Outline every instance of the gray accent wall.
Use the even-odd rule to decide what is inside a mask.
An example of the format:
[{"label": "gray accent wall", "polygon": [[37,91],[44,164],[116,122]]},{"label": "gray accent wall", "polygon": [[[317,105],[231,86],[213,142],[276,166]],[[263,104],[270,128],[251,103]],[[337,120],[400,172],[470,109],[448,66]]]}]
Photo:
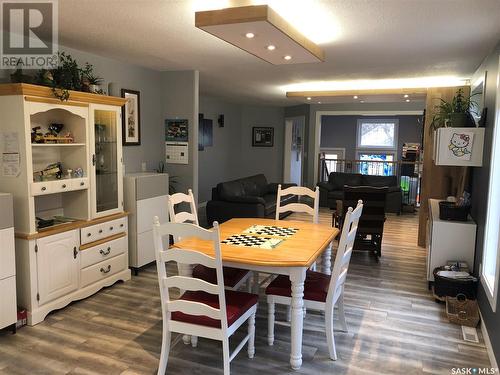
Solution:
[{"label": "gray accent wall", "polygon": [[403,144],[408,142],[421,143],[422,135],[422,116],[410,115],[388,116],[358,116],[354,115],[348,116],[339,116],[328,115],[322,116],[321,123],[321,136],[320,147],[331,148],[346,148],[346,159],[356,159],[357,133],[358,119],[397,119],[399,124],[398,129],[398,144],[397,157],[399,161]]},{"label": "gray accent wall", "polygon": [[[200,96],[200,111],[205,118],[213,120],[213,147],[204,147],[204,151],[199,151],[199,202],[211,200],[211,190],[217,183],[261,173],[265,174],[269,182],[281,181],[283,174],[283,165],[284,111],[283,107],[265,106],[254,106],[231,102],[227,100],[208,96]],[[253,126],[269,126],[274,127],[274,147],[252,147],[252,130]],[[223,128],[218,127],[217,119],[220,114],[224,114],[225,124]]]},{"label": "gray accent wall", "polygon": [[[479,275],[479,267],[482,261],[485,231],[487,207],[487,194],[490,176],[490,161],[493,142],[493,131],[495,126],[498,126],[498,108],[496,109],[497,113],[495,116],[495,111],[497,100],[497,95],[500,95],[497,86],[499,70],[500,42],[489,56],[485,59],[472,78],[473,82],[487,71],[487,76],[485,100],[485,105],[488,109],[487,121],[485,128],[485,140],[483,152],[483,163],[482,167],[472,168],[472,215],[477,224],[476,249],[474,271],[475,275]],[[494,312],[491,306],[481,283],[479,283],[478,294],[477,298],[483,319],[483,324],[485,324],[497,362],[500,362],[500,307],[498,303],[500,300],[500,294],[497,298],[496,312]]]}]

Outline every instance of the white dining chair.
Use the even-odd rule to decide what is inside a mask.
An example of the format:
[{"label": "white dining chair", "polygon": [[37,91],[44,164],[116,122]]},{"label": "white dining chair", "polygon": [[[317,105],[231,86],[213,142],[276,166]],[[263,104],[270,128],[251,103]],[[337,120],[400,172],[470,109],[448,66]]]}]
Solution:
[{"label": "white dining chair", "polygon": [[[166,371],[170,347],[172,332],[188,335],[194,335],[221,341],[223,348],[223,367],[225,375],[230,375],[230,362],[247,343],[248,358],[254,357],[255,321],[258,299],[257,295],[244,292],[232,291],[224,289],[219,227],[216,221],[212,230],[207,230],[193,224],[183,223],[167,223],[160,225],[158,217],[155,217],[153,227],[155,251],[161,302],[163,324],[161,353],[158,371],[158,375],[164,375]],[[178,275],[174,276],[168,276],[166,270],[166,262],[175,262],[185,264],[202,264],[206,267],[216,269],[216,282],[212,283],[192,277]],[[175,238],[186,238],[191,237],[212,242],[215,256],[211,257],[200,252],[182,248],[163,249],[163,239],[171,235]],[[229,348],[229,339],[238,328],[248,320],[248,333],[231,354]],[[172,287],[185,291],[178,300],[171,300],[169,291]]]},{"label": "white dining chair", "polygon": [[[355,240],[358,224],[363,208],[362,201],[358,201],[356,209],[349,208],[346,214],[332,273],[329,275],[308,270],[304,285],[304,306],[310,309],[324,311],[326,334],[330,357],[333,361],[337,359],[333,329],[333,322],[334,306],[338,306],[339,321],[344,332],[348,330],[345,316],[344,301],[344,287]],[[275,308],[275,304],[291,305],[291,283],[288,276],[280,275],[267,286],[266,291],[268,306],[268,344],[273,346],[274,340]]]},{"label": "white dining chair", "polygon": [[[180,193],[176,193],[168,196],[168,209],[170,217],[170,221],[176,223],[185,223],[187,222],[199,225],[199,223],[194,195],[191,189],[189,189],[188,194]],[[244,284],[249,292],[252,285],[250,285],[252,273],[251,271],[230,267],[223,267],[224,271],[224,284],[227,289],[239,290]],[[216,274],[214,269],[207,268],[202,265],[197,265],[192,269],[193,276],[212,283],[216,281]],[[175,206],[181,204],[188,206],[189,204],[190,211],[180,211],[176,212]]]},{"label": "white dining chair", "polygon": [[[275,219],[278,220],[280,219],[280,214],[285,212],[306,213],[312,216],[312,222],[317,224],[319,221],[319,187],[317,186],[314,191],[306,187],[294,186],[283,189],[279,183],[277,193],[277,198]],[[312,207],[305,203],[297,202],[281,205],[281,197],[287,195],[294,195],[299,198],[303,196],[307,196],[313,199],[313,207]]]}]

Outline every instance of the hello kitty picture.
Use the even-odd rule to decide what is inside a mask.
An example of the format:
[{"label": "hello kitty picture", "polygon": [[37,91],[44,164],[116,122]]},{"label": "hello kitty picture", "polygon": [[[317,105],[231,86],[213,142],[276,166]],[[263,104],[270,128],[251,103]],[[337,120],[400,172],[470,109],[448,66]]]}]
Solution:
[{"label": "hello kitty picture", "polygon": [[452,154],[452,157],[459,158],[463,160],[471,160],[474,133],[470,132],[463,132],[459,133],[453,133],[448,147]]}]

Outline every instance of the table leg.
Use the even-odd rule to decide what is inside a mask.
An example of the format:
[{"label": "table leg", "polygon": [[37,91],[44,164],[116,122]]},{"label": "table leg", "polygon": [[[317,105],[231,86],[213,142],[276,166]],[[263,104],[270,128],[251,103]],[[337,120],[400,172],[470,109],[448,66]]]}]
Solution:
[{"label": "table leg", "polygon": [[331,275],[331,263],[332,247],[332,243],[333,245],[332,241],[328,246],[323,253],[322,258],[322,272],[328,275]]},{"label": "table leg", "polygon": [[[187,276],[192,277],[193,265],[189,264],[183,264],[179,263],[177,264],[178,268],[178,274],[181,276]],[[197,343],[197,337],[192,337],[189,335],[183,335],[183,341],[185,345],[187,345],[191,343],[194,347]],[[181,296],[184,292],[184,290],[180,290],[180,291]]]},{"label": "table leg", "polygon": [[303,300],[304,284],[306,273],[306,268],[300,268],[296,267],[291,269],[290,275],[291,285],[291,310],[292,308],[291,317],[291,348],[290,363],[292,368],[296,370],[301,368],[302,362],[302,345],[303,323]]}]

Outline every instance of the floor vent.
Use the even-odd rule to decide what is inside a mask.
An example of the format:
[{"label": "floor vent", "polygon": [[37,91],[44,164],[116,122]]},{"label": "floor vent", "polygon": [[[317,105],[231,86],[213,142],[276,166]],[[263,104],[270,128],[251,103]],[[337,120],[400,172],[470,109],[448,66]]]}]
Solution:
[{"label": "floor vent", "polygon": [[466,341],[477,343],[479,342],[479,340],[476,328],[464,326],[462,326],[462,329],[463,339]]}]

